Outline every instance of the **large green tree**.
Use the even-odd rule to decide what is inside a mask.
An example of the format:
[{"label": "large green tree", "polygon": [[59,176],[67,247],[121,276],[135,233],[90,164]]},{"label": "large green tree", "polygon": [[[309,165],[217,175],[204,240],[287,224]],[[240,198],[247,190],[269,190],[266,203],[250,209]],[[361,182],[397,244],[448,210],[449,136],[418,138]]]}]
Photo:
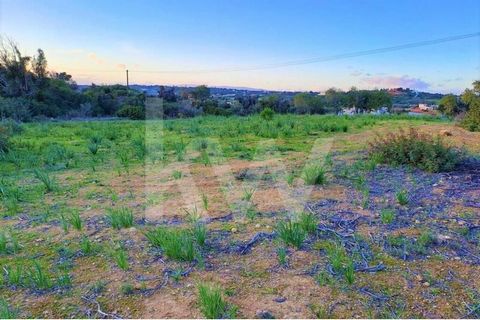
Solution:
[{"label": "large green tree", "polygon": [[448,94],[443,97],[442,98],[439,102],[439,111],[440,111],[444,114],[451,117],[456,115],[457,114],[459,110],[457,98],[456,96],[452,94]]},{"label": "large green tree", "polygon": [[480,81],[478,80],[473,82],[473,89],[466,89],[464,93],[461,96],[461,101],[467,105],[468,109],[463,120],[462,119],[461,125],[468,130],[473,131],[480,131]]}]

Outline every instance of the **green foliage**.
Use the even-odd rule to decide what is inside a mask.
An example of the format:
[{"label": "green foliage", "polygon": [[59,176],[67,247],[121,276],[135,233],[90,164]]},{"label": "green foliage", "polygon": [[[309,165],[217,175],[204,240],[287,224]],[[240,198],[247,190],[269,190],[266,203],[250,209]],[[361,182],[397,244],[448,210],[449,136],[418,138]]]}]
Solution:
[{"label": "green foliage", "polygon": [[179,228],[170,228],[161,226],[153,230],[147,231],[145,235],[147,239],[153,246],[161,249],[167,257],[177,260],[184,261],[193,261],[197,255],[196,241],[200,241],[199,245],[205,241],[206,233],[205,229],[198,229],[192,234],[191,230]]},{"label": "green foliage", "polygon": [[221,289],[215,286],[210,285],[208,284],[202,283],[198,285],[198,293],[199,295],[198,300],[202,314],[208,319],[232,318],[232,315],[228,315],[229,308],[228,304],[223,298]]},{"label": "green foliage", "polygon": [[277,250],[277,255],[278,261],[281,266],[285,266],[288,264],[287,257],[287,249],[283,247],[279,247]]},{"label": "green foliage", "polygon": [[298,222],[299,222],[302,229],[308,233],[311,234],[315,233],[317,230],[317,226],[318,222],[317,219],[314,214],[310,213],[303,212],[299,214],[298,218]]},{"label": "green foliage", "polygon": [[302,177],[306,185],[321,185],[325,184],[327,180],[326,177],[326,172],[324,167],[317,165],[310,165],[305,167]]},{"label": "green foliage", "polygon": [[263,109],[260,114],[261,118],[267,121],[271,121],[272,120],[274,116],[274,112],[271,108],[267,107]]},{"label": "green foliage", "polygon": [[30,270],[29,274],[29,278],[31,282],[35,288],[43,290],[51,288],[52,284],[50,277],[39,263],[35,261],[34,264],[33,268]]},{"label": "green foliage", "polygon": [[301,223],[295,221],[289,220],[285,222],[283,221],[278,223],[276,230],[279,236],[286,244],[291,245],[299,249],[302,245],[306,237],[307,233],[303,228]]},{"label": "green foliage", "polygon": [[380,216],[382,223],[387,224],[388,224],[392,223],[395,218],[395,211],[392,209],[382,209],[380,213]]},{"label": "green foliage", "polygon": [[383,137],[378,136],[369,144],[370,148],[369,151],[370,157],[382,163],[394,165],[408,165],[416,167],[429,172],[434,172],[449,171],[453,169],[462,156],[461,152],[445,145],[443,143],[439,137],[435,138],[426,134],[420,133],[416,130],[412,128],[407,132],[402,130],[398,133],[390,133]]},{"label": "green foliage", "polygon": [[129,295],[133,293],[134,292],[134,288],[132,284],[130,283],[122,283],[121,288],[120,288],[123,295]]},{"label": "green foliage", "polygon": [[398,203],[398,204],[403,205],[407,205],[409,202],[408,195],[408,191],[404,189],[399,191],[395,194],[396,199]]},{"label": "green foliage", "polygon": [[34,169],[34,175],[37,179],[43,183],[47,192],[55,191],[57,188],[57,184],[54,178],[50,177],[48,173],[44,171],[38,169]]},{"label": "green foliage", "polygon": [[242,200],[249,201],[251,200],[256,190],[254,189],[256,188],[250,188],[244,187],[243,189],[243,193]]},{"label": "green foliage", "polygon": [[145,109],[143,106],[131,105],[124,105],[124,106],[120,108],[117,112],[117,116],[131,119],[132,120],[144,120],[145,118]]},{"label": "green foliage", "polygon": [[19,318],[17,311],[13,309],[9,306],[7,302],[4,298],[0,298],[0,319],[15,319]]},{"label": "green foliage", "polygon": [[81,231],[83,226],[83,223],[80,216],[79,212],[76,210],[74,210],[74,211],[70,213],[68,217],[68,221],[76,230]]},{"label": "green foliage", "polygon": [[119,268],[125,271],[129,269],[128,256],[127,251],[122,248],[118,248],[112,252],[112,256],[114,260]]},{"label": "green foliage", "polygon": [[129,228],[133,226],[134,222],[134,218],[133,213],[131,209],[124,207],[120,207],[122,208],[112,208],[108,209],[107,218],[111,225],[114,229]]},{"label": "green foliage", "polygon": [[175,170],[174,170],[172,175],[175,180],[177,180],[181,179],[183,175],[181,171]]},{"label": "green foliage", "polygon": [[458,105],[457,98],[454,94],[450,94],[443,97],[442,98],[438,103],[439,107],[439,111],[440,111],[447,116],[453,117],[454,116],[458,113]]},{"label": "green foliage", "polygon": [[16,237],[14,234],[0,230],[0,254],[13,254],[17,253],[20,249],[20,246]]}]

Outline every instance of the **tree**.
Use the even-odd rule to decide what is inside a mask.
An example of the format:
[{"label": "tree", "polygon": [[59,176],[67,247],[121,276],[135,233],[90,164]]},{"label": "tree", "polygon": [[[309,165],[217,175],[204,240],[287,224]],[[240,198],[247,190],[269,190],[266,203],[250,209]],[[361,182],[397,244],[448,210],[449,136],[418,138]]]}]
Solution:
[{"label": "tree", "polygon": [[210,89],[205,85],[201,85],[194,88],[194,89],[191,93],[192,96],[194,100],[199,101],[205,100],[209,98],[210,96]]},{"label": "tree", "polygon": [[457,98],[454,94],[449,94],[445,96],[439,101],[439,111],[448,116],[451,117],[455,116],[458,112],[458,105]]},{"label": "tree", "polygon": [[464,118],[461,123],[461,126],[471,131],[480,131],[480,81],[473,81],[473,89],[468,89],[462,94],[461,98],[464,103],[468,105],[468,110],[466,113]]}]

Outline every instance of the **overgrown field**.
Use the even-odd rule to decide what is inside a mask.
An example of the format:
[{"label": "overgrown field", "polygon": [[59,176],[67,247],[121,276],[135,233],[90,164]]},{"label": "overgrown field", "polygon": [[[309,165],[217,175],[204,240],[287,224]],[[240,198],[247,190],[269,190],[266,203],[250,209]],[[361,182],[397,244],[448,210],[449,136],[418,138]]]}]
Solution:
[{"label": "overgrown field", "polygon": [[[67,318],[164,318],[221,317],[274,318],[465,317],[480,318],[480,134],[466,131],[440,119],[391,116],[362,116],[352,117],[275,115],[270,121],[259,117],[202,117],[184,120],[67,122],[10,125],[12,134],[0,161],[0,318],[16,317]],[[405,149],[377,147],[396,140],[387,134],[412,127],[419,130],[395,141]]]}]

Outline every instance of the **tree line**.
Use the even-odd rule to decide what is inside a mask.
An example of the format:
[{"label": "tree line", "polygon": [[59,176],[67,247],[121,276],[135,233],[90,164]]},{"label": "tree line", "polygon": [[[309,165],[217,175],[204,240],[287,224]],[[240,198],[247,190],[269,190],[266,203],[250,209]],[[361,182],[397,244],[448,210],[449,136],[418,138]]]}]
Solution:
[{"label": "tree line", "polygon": [[[348,92],[332,88],[321,95],[311,92],[304,92],[293,95],[280,94],[258,95],[242,95],[231,97],[213,96],[207,86],[203,85],[192,88],[184,88],[179,92],[173,87],[160,86],[157,97],[161,102],[161,107],[156,110],[147,110],[145,93],[120,85],[93,85],[81,91],[72,76],[64,72],[49,72],[46,54],[39,48],[34,56],[24,56],[13,41],[0,39],[0,119],[13,119],[17,121],[29,121],[37,119],[65,117],[65,118],[119,116],[134,119],[143,119],[147,116],[163,118],[190,117],[201,115],[250,115],[269,109],[276,113],[317,114],[338,113],[345,108],[350,108],[359,113],[369,112],[383,108],[390,108],[393,100],[387,90],[358,90],[352,87]],[[475,81],[472,89],[468,89],[459,97],[452,95],[446,95],[439,102],[439,111],[448,116],[459,116],[463,126],[471,130],[480,130],[479,100],[480,92],[480,81]]]}]

